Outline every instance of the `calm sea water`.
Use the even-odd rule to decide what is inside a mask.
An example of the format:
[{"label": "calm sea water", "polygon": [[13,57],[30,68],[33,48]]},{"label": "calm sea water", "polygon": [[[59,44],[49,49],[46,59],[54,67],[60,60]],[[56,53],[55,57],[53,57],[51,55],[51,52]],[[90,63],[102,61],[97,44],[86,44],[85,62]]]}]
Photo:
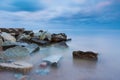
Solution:
[{"label": "calm sea water", "polygon": [[[29,76],[31,80],[120,80],[120,58],[119,59],[120,55],[120,31],[118,30],[92,30],[68,29],[56,29],[50,28],[52,29],[45,29],[52,33],[53,32],[57,33],[62,32],[66,33],[68,36],[68,37],[72,38],[72,41],[68,42],[67,43],[69,47],[70,48],[64,48],[57,46],[57,47],[53,45],[48,47],[40,47],[40,51],[38,52],[37,52],[31,56],[29,56],[23,59],[21,59],[30,63],[34,64],[34,68],[33,69],[28,75]],[[64,57],[60,60],[60,64],[58,68],[49,68],[50,71],[48,75],[37,75],[35,72],[35,70],[37,70],[40,63],[43,58],[50,55],[54,55],[52,54],[62,54],[63,56]],[[72,54],[72,52],[75,50],[92,51],[97,52],[99,53],[98,57],[98,61],[94,62],[94,61],[83,60],[77,59],[73,59]],[[6,72],[0,72],[0,80],[17,80],[13,77],[15,73],[4,71]],[[34,31],[38,31],[38,29],[34,29]]]}]

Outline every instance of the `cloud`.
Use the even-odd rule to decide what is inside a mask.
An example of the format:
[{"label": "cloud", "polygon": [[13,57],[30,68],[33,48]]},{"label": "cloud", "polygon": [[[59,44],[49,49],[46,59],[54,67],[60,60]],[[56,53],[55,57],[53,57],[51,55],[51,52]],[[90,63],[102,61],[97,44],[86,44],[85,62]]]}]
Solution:
[{"label": "cloud", "polygon": [[[15,21],[21,22],[21,21],[25,23],[28,22],[61,22],[61,23],[65,22],[69,23],[73,22],[82,23],[88,23],[103,22],[118,19],[118,15],[120,15],[120,13],[119,9],[115,9],[119,6],[120,3],[118,3],[119,1],[119,0],[116,2],[113,0],[78,0],[18,0],[2,0],[0,4],[0,23],[5,22],[17,22]],[[119,4],[117,6],[116,8],[116,4]]]},{"label": "cloud", "polygon": [[103,1],[105,2],[101,2],[96,5],[96,10],[100,10],[112,4],[112,2],[110,1]]}]

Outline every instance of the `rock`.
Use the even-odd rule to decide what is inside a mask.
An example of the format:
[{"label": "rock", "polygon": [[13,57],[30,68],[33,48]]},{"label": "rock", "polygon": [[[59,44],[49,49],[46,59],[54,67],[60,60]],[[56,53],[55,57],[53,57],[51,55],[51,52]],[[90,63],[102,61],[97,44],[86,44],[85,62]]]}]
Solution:
[{"label": "rock", "polygon": [[58,33],[60,34],[52,34],[52,40],[50,41],[55,42],[66,41],[67,39],[67,38],[66,34],[62,33]]},{"label": "rock", "polygon": [[25,74],[29,72],[30,72],[30,71],[33,67],[33,65],[29,63],[21,61],[15,61],[17,62],[5,63],[0,63],[0,68],[2,68],[4,70],[8,70],[12,71],[21,72]]},{"label": "rock", "polygon": [[26,34],[22,34],[18,36],[17,41],[22,41],[26,39],[26,40],[30,40],[31,38],[31,36]]},{"label": "rock", "polygon": [[49,56],[45,58],[41,61],[46,62],[48,62],[46,63],[52,65],[50,66],[58,67],[59,66],[59,62],[62,57],[62,55],[53,55]]},{"label": "rock", "polygon": [[16,37],[24,32],[24,28],[0,28],[1,33],[2,32],[5,32],[10,34],[16,38],[18,38]]},{"label": "rock", "polygon": [[27,35],[30,35],[28,34],[33,33],[33,31],[24,30],[26,31],[22,32]]},{"label": "rock", "polygon": [[75,58],[86,59],[93,60],[97,60],[98,59],[97,55],[99,54],[91,51],[82,52],[84,51],[73,51],[73,57]]},{"label": "rock", "polygon": [[8,33],[4,32],[2,32],[1,35],[3,38],[5,40],[13,42],[17,42],[16,41],[15,37],[14,37]]},{"label": "rock", "polygon": [[1,32],[5,32],[9,33],[9,29],[5,28],[0,28]]},{"label": "rock", "polygon": [[44,46],[50,44],[50,42],[49,41],[41,40],[37,39],[39,38],[31,38],[29,41],[28,39],[23,41],[28,42],[29,42],[37,44],[41,46]]},{"label": "rock", "polygon": [[11,58],[20,57],[24,57],[28,55],[29,54],[33,54],[31,53],[35,52],[39,50],[39,46],[36,44],[24,44],[26,43],[22,44],[23,43],[19,44],[21,43],[17,43],[14,45],[2,46],[4,51],[4,54],[0,55],[1,56],[5,57],[6,58]]},{"label": "rock", "polygon": [[21,57],[25,57],[29,55],[29,53],[28,49],[20,46],[15,46],[17,47],[8,48],[10,49],[5,50],[3,54],[0,55],[1,56],[6,59],[16,58]]},{"label": "rock", "polygon": [[25,47],[29,52],[29,54],[33,54],[31,53],[38,51],[40,49],[38,45],[36,44],[28,44],[30,45],[26,45]]},{"label": "rock", "polygon": [[4,51],[3,50],[2,46],[0,46],[0,52]]},{"label": "rock", "polygon": [[39,40],[42,40],[51,41],[51,33],[50,33],[46,31],[41,30],[37,33],[35,33],[35,37],[39,38]]},{"label": "rock", "polygon": [[2,36],[0,34],[0,47],[2,45],[4,41]]},{"label": "rock", "polygon": [[40,62],[40,67],[45,68],[48,66],[47,62],[42,62],[41,64]]},{"label": "rock", "polygon": [[17,45],[13,42],[9,41],[4,41],[1,46],[2,46],[4,51],[9,48],[15,47]]}]

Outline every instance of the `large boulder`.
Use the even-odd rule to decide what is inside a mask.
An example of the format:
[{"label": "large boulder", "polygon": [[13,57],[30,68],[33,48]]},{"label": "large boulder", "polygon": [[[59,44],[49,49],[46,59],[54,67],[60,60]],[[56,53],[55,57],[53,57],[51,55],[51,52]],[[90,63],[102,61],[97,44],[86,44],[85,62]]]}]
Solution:
[{"label": "large boulder", "polygon": [[73,51],[73,58],[88,59],[91,60],[97,60],[98,58],[97,54],[98,55],[99,54],[91,51],[85,51],[87,52],[81,51]]}]

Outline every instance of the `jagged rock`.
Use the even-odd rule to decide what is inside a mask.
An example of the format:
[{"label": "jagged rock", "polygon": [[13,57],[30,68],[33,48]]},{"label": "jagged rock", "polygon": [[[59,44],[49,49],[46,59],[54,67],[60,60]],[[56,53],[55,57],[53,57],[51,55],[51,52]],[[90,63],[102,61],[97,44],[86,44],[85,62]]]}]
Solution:
[{"label": "jagged rock", "polygon": [[52,34],[52,40],[50,41],[54,42],[58,42],[65,41],[67,40],[67,35],[63,33],[58,33],[60,34]]},{"label": "jagged rock", "polygon": [[73,57],[75,58],[86,59],[93,60],[97,60],[98,59],[97,55],[99,54],[91,51],[85,51],[87,52],[81,51],[73,51]]}]

